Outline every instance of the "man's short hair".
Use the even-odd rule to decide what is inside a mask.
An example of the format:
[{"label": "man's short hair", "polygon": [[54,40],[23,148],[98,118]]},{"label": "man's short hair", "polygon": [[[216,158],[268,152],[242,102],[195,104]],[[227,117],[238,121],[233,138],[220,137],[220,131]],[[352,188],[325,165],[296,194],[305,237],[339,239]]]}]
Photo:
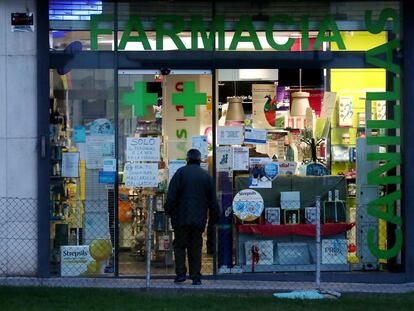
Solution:
[{"label": "man's short hair", "polygon": [[187,153],[187,159],[186,159],[188,164],[200,164],[201,162],[201,154],[199,150],[195,149],[190,149]]}]

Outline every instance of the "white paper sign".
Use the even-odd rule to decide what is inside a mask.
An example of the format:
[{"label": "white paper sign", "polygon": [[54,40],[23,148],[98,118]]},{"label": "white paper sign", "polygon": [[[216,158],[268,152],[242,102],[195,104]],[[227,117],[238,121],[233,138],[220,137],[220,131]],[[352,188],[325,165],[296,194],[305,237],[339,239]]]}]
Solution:
[{"label": "white paper sign", "polygon": [[83,245],[81,246],[61,246],[61,276],[78,276],[87,271],[87,266],[95,260],[90,256],[89,249],[89,245]]},{"label": "white paper sign", "polygon": [[142,137],[136,138],[132,137],[128,137],[127,140],[126,161],[160,161],[160,137]]},{"label": "white paper sign", "polygon": [[352,127],[353,113],[352,96],[340,96],[339,99],[339,116],[338,125],[341,127]]},{"label": "white paper sign", "polygon": [[101,169],[103,166],[103,158],[115,158],[115,144],[113,135],[106,135],[92,136],[88,135],[86,138],[86,169]]},{"label": "white paper sign", "polygon": [[62,177],[71,177],[75,178],[79,177],[79,153],[77,152],[66,152],[62,153]]},{"label": "white paper sign", "polygon": [[218,172],[222,172],[231,171],[233,168],[233,156],[232,147],[230,146],[218,146],[216,150],[217,166],[217,170]]},{"label": "white paper sign", "polygon": [[115,172],[116,170],[116,159],[103,159],[103,171],[110,172]]},{"label": "white paper sign", "polygon": [[125,179],[125,185],[128,187],[158,187],[158,163],[126,163],[124,171]]},{"label": "white paper sign", "polygon": [[233,170],[238,171],[248,171],[249,169],[249,149],[246,147],[233,147]]},{"label": "white paper sign", "polygon": [[208,145],[207,136],[203,135],[199,136],[192,136],[192,148],[199,150],[201,154],[201,159],[207,159],[208,155]]},{"label": "white paper sign", "polygon": [[321,119],[331,119],[335,107],[336,97],[336,92],[324,92],[324,94],[322,102],[322,106],[320,116]]},{"label": "white paper sign", "polygon": [[175,173],[179,168],[184,166],[186,165],[186,161],[184,160],[170,160],[169,163],[169,182],[170,182]]},{"label": "white paper sign", "polygon": [[386,101],[375,101],[376,113],[376,120],[386,120],[386,110],[387,112],[386,105]]},{"label": "white paper sign", "polygon": [[243,141],[242,136],[242,127],[236,126],[225,126],[221,127],[218,127],[217,136],[217,143],[220,145],[241,145]]},{"label": "white paper sign", "polygon": [[209,168],[208,163],[204,162],[201,162],[200,165],[201,168],[208,172]]},{"label": "white paper sign", "polygon": [[253,144],[266,144],[267,142],[267,130],[263,129],[245,128],[244,136],[244,143]]}]

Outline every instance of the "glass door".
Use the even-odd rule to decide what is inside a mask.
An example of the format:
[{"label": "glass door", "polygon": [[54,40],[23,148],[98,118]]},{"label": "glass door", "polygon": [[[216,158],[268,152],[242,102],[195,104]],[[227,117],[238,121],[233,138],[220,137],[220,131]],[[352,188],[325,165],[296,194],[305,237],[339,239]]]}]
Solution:
[{"label": "glass door", "polygon": [[113,90],[114,80],[113,69],[74,69],[70,71],[50,70],[51,85],[49,109],[50,113],[50,169],[49,173],[50,187],[50,267],[52,275],[69,276],[101,276],[114,275],[113,247],[115,239],[114,222],[115,199],[114,195],[115,167],[107,164],[115,162],[115,123]]},{"label": "glass door", "polygon": [[[119,70],[119,146],[118,163],[120,175],[119,182],[118,214],[119,226],[119,275],[145,275],[149,263],[152,275],[175,274],[173,248],[174,232],[169,219],[164,210],[164,204],[168,188],[168,184],[176,170],[181,166],[185,165],[186,153],[190,148],[200,149],[202,156],[202,166],[212,174],[212,81],[211,72],[207,70],[129,70]],[[207,236],[203,241],[202,274],[212,273],[212,256],[207,253]]]}]

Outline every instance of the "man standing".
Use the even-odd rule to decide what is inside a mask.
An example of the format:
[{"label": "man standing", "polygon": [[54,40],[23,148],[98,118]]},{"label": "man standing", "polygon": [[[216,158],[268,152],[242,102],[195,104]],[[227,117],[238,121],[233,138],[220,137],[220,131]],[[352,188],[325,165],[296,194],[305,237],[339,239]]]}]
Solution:
[{"label": "man standing", "polygon": [[174,248],[176,272],[175,283],[184,282],[186,279],[186,251],[188,256],[189,275],[195,285],[201,285],[200,273],[201,267],[202,235],[205,228],[207,220],[207,215],[209,210],[210,222],[217,222],[219,215],[219,209],[214,190],[213,178],[205,170],[200,167],[201,159],[201,153],[196,149],[192,149],[187,152],[187,165],[177,170],[170,182],[168,192],[165,209],[167,213],[171,218],[171,222],[174,230],[175,238],[173,244]]}]

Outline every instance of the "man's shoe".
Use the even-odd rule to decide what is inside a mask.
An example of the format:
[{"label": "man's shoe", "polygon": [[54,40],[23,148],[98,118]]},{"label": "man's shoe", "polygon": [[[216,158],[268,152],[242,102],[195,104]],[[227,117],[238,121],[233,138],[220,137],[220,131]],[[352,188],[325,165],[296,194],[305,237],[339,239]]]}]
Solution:
[{"label": "man's shoe", "polygon": [[180,276],[176,276],[174,279],[174,282],[177,283],[181,283],[185,281],[186,281],[186,276],[184,275],[178,275]]},{"label": "man's shoe", "polygon": [[200,279],[193,279],[192,284],[193,285],[201,285],[202,283]]}]

